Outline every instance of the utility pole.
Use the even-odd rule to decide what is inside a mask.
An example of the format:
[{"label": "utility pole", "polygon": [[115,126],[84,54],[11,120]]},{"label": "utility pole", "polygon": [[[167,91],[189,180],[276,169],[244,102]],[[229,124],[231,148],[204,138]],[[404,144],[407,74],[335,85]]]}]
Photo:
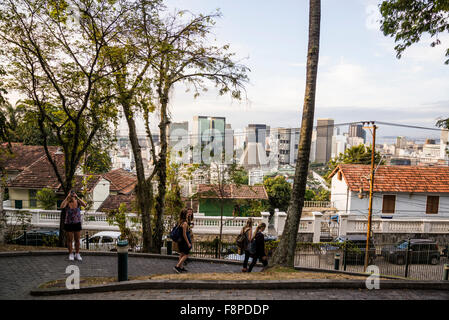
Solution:
[{"label": "utility pole", "polygon": [[[371,166],[370,185],[369,198],[368,219],[367,228],[366,247],[365,254],[364,269],[365,273],[368,266],[369,258],[369,242],[371,238],[371,231],[372,209],[373,196],[374,180],[374,176],[375,170],[374,172],[375,158],[375,145],[376,131],[377,127],[374,121],[370,121],[372,122],[367,122],[363,122],[363,124],[367,123],[368,125],[367,127],[362,127],[365,129],[372,129],[373,142],[372,143]],[[370,123],[373,125],[369,126]]]}]

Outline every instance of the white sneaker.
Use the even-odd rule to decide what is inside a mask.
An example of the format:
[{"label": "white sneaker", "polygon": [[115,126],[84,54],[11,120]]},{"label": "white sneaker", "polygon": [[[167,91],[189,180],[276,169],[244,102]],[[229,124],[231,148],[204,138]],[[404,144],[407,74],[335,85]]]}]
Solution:
[{"label": "white sneaker", "polygon": [[79,261],[82,261],[82,259],[79,253],[78,252],[75,256],[75,259]]},{"label": "white sneaker", "polygon": [[69,255],[69,260],[72,261],[74,260],[74,255],[75,254],[71,253]]}]

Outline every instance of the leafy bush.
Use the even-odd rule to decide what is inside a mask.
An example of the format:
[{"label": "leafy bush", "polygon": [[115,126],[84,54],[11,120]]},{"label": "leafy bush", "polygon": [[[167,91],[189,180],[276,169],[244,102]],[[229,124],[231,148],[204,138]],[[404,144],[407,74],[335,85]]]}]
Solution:
[{"label": "leafy bush", "polygon": [[50,210],[55,208],[57,199],[56,195],[54,191],[48,188],[42,188],[44,189],[38,191],[36,197],[41,207],[46,210]]}]

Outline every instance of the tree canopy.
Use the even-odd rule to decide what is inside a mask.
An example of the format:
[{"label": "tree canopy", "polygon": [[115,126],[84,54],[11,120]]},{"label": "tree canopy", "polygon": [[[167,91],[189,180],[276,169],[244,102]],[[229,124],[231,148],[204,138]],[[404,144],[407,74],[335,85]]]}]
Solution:
[{"label": "tree canopy", "polygon": [[[440,44],[439,34],[449,34],[449,1],[445,0],[388,0],[382,2],[380,6],[380,12],[382,16],[381,25],[381,29],[386,36],[394,37],[396,44],[395,49],[397,54],[397,58],[400,58],[405,50],[413,44],[419,42],[425,34],[430,35],[432,41],[430,45],[433,47]],[[444,63],[449,65],[449,47],[444,55],[448,58]]]},{"label": "tree canopy", "polygon": [[[366,147],[365,145],[361,144],[356,146],[346,149],[344,153],[340,153],[336,158],[332,159],[328,162],[328,171],[325,177],[327,179],[334,169],[340,164],[347,164],[351,163],[356,164],[371,164],[371,157],[372,149],[370,146]],[[375,151],[375,164],[379,164],[382,157],[380,152]]]}]

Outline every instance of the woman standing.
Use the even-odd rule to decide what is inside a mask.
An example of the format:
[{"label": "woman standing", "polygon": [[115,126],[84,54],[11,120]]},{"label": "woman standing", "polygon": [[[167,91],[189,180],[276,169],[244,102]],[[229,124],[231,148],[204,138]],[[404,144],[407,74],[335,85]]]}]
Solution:
[{"label": "woman standing", "polygon": [[[66,208],[66,214],[64,224],[64,229],[67,234],[67,242],[69,253],[69,260],[73,261],[75,259],[81,261],[82,259],[79,253],[80,247],[81,216],[81,206],[86,206],[86,203],[80,199],[78,197],[74,191],[72,190],[61,204],[61,208]],[[72,243],[75,237],[75,249],[76,255],[73,254]]]},{"label": "woman standing", "polygon": [[191,243],[189,228],[187,218],[187,210],[183,209],[180,214],[178,226],[182,231],[181,235],[181,239],[178,243],[179,252],[180,254],[179,258],[178,263],[174,268],[177,273],[186,272],[187,270],[182,266],[187,258],[192,246]]},{"label": "woman standing", "polygon": [[242,248],[243,251],[245,256],[244,259],[242,272],[246,272],[248,271],[247,267],[249,258],[250,257],[249,248],[249,244],[251,243],[252,237],[252,232],[253,222],[252,218],[249,218],[246,223],[246,224],[242,229],[240,233],[244,235],[244,238]]},{"label": "woman standing", "polygon": [[262,263],[265,268],[268,264],[267,257],[265,253],[265,241],[264,236],[262,232],[264,231],[266,227],[266,223],[262,223],[256,228],[254,240],[256,248],[255,247],[255,252],[251,256],[253,260],[252,261],[249,267],[248,272],[251,272],[257,261],[258,260]]}]

